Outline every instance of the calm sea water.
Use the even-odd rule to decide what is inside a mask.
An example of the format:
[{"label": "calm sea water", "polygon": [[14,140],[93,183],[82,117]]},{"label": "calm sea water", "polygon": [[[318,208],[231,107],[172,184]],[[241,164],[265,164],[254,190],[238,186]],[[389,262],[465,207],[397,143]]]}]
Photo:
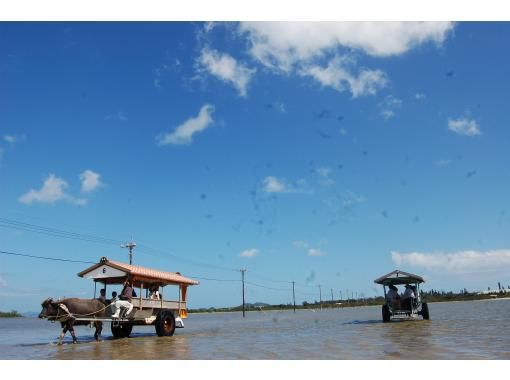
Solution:
[{"label": "calm sea water", "polygon": [[241,313],[191,314],[185,322],[185,329],[177,329],[173,337],[157,337],[153,327],[134,327],[132,336],[127,339],[112,339],[109,328],[103,330],[104,342],[96,343],[93,339],[93,329],[81,326],[76,328],[80,343],[76,345],[71,344],[71,338],[67,335],[63,346],[57,346],[56,342],[60,327],[47,321],[34,318],[0,319],[0,359],[510,359],[510,300],[481,301],[429,304],[432,320],[382,323],[380,307],[363,307],[322,311],[249,312],[244,320]]}]

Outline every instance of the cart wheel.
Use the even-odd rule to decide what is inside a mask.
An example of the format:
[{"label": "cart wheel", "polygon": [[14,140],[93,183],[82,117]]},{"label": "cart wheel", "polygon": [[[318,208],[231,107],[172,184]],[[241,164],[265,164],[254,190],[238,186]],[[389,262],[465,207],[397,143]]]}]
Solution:
[{"label": "cart wheel", "polygon": [[390,313],[388,305],[383,305],[382,308],[382,316],[383,322],[389,322],[390,320]]},{"label": "cart wheel", "polygon": [[114,324],[112,321],[111,327],[112,335],[116,338],[128,338],[130,335],[132,331],[133,325],[131,324],[119,324],[114,326]]},{"label": "cart wheel", "polygon": [[421,313],[424,320],[429,320],[429,311],[427,303],[424,303],[422,304]]},{"label": "cart wheel", "polygon": [[156,332],[158,336],[172,336],[174,333],[176,327],[174,314],[171,311],[167,310],[165,311],[161,311],[158,315],[155,322],[155,326]]}]

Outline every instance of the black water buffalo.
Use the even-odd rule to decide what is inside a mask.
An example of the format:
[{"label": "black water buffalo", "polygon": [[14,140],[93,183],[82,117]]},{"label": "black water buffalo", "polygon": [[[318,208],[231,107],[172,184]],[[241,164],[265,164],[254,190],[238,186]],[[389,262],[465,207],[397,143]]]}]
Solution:
[{"label": "black water buffalo", "polygon": [[[89,321],[77,321],[76,318],[83,318],[104,317],[108,306],[98,300],[94,299],[65,298],[61,300],[55,301],[51,298],[47,298],[41,305],[43,310],[39,313],[39,318],[46,318],[51,321],[61,321],[62,331],[60,335],[58,344],[61,344],[65,334],[69,329],[73,339],[73,343],[77,343],[77,340],[73,325],[86,325],[90,323]],[[100,337],[102,329],[102,321],[93,322],[96,329],[94,336],[97,341],[101,341]]]}]

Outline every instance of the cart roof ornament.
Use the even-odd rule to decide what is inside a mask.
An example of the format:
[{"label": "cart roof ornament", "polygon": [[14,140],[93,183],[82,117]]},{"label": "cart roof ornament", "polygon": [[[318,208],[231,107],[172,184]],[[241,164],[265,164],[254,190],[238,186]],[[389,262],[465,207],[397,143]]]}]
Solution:
[{"label": "cart roof ornament", "polygon": [[166,272],[158,270],[110,260],[106,257],[102,257],[98,263],[78,273],[78,276],[107,284],[122,284],[127,277],[131,278],[133,285],[138,286],[142,283],[147,284],[158,284],[162,286],[169,285],[199,285],[198,281],[183,276],[178,272]]},{"label": "cart roof ornament", "polygon": [[420,276],[410,273],[398,270],[395,270],[391,272],[374,280],[374,284],[375,283],[382,285],[398,285],[403,284],[422,283],[426,281]]}]

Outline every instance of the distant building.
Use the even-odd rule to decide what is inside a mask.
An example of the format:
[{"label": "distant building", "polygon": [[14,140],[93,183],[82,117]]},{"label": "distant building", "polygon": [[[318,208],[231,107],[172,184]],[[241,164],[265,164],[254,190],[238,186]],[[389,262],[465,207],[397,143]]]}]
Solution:
[{"label": "distant building", "polygon": [[496,295],[502,293],[510,293],[510,289],[501,288],[501,289],[488,290],[479,292],[476,294],[481,295]]}]

